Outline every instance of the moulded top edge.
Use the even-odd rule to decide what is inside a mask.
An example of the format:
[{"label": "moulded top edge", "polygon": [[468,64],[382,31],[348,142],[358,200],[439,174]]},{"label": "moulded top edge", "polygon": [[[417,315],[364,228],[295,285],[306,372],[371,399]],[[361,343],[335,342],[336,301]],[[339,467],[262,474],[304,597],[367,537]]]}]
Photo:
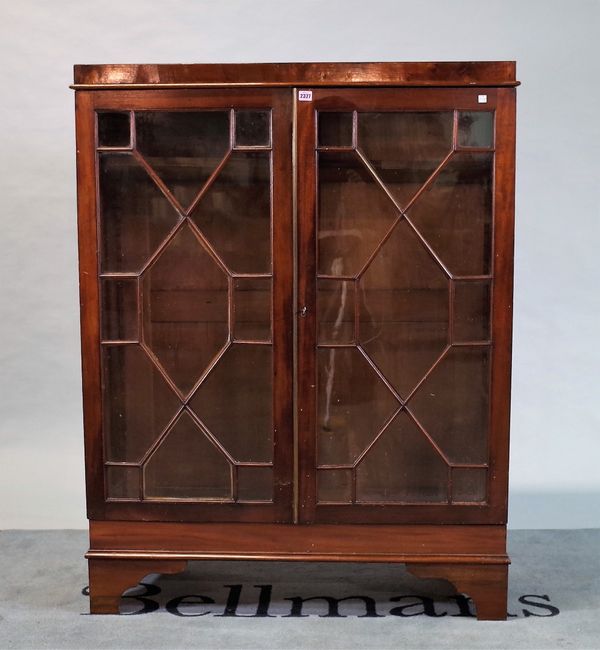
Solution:
[{"label": "moulded top edge", "polygon": [[190,64],[122,64],[74,65],[74,88],[99,89],[106,88],[224,86],[382,86],[516,86],[516,63],[512,61],[465,62],[396,62],[330,63],[262,63]]}]

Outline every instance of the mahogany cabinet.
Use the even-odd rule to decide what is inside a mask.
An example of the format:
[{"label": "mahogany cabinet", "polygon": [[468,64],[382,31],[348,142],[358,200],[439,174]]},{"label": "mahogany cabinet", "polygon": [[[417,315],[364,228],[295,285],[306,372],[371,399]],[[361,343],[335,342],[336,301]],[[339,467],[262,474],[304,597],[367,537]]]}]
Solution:
[{"label": "mahogany cabinet", "polygon": [[455,63],[148,65],[75,66],[83,379],[91,612],[117,614],[120,594],[147,574],[181,572],[189,560],[236,559],[399,562],[418,576],[445,578],[473,599],[479,619],[505,619],[508,559],[506,547],[512,279],[516,68],[513,62]]}]

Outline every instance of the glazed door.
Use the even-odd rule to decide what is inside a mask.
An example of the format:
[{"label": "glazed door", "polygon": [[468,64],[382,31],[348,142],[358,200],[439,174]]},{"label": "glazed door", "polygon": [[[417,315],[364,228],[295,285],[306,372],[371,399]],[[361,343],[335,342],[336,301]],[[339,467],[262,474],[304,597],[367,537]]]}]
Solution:
[{"label": "glazed door", "polygon": [[313,89],[312,101],[297,101],[299,164],[299,359],[300,520],[322,522],[503,523],[506,503],[512,237],[512,166],[514,127],[514,98],[512,89]]},{"label": "glazed door", "polygon": [[270,90],[127,91],[78,93],[78,139],[80,187],[80,218],[85,401],[90,514],[91,518],[224,521],[289,521],[292,517],[292,271],[291,100],[289,92]]}]

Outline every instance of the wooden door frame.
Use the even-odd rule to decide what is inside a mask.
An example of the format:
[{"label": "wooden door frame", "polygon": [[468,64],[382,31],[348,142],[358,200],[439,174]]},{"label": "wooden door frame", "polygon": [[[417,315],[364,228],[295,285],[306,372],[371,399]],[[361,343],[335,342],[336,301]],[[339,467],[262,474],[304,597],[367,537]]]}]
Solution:
[{"label": "wooden door frame", "polygon": [[[312,101],[296,101],[297,161],[298,285],[297,305],[298,321],[298,378],[297,399],[298,419],[299,497],[298,518],[301,523],[444,524],[506,524],[507,511],[510,395],[514,213],[515,88],[369,88],[312,88]],[[334,110],[495,110],[496,137],[495,148],[493,206],[492,357],[489,440],[488,499],[486,504],[437,504],[433,505],[403,504],[316,504],[316,435],[317,391],[316,364],[316,252],[317,188],[316,114],[319,109]],[[488,95],[485,106],[479,103],[478,95]]]},{"label": "wooden door frame", "polygon": [[[81,330],[87,505],[88,519],[117,520],[173,521],[290,522],[293,517],[293,413],[292,407],[293,321],[291,287],[293,283],[292,154],[292,105],[289,90],[270,88],[212,89],[119,90],[77,91],[76,96],[76,114]],[[100,350],[99,268],[96,110],[188,110],[209,109],[256,108],[272,108],[272,232],[273,278],[272,315],[273,339],[273,374],[274,488],[273,503],[187,502],[106,499],[104,452],[102,429],[102,396]]]}]

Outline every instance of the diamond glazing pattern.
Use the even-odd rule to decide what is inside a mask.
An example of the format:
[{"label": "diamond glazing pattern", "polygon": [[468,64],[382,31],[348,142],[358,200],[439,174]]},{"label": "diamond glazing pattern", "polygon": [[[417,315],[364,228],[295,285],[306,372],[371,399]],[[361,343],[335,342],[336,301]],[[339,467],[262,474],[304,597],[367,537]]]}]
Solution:
[{"label": "diamond glazing pattern", "polygon": [[[203,501],[271,501],[271,489],[267,484],[259,491],[238,490],[237,476],[246,467],[272,471],[271,323],[260,322],[260,340],[236,340],[234,333],[237,295],[265,300],[264,289],[240,295],[238,287],[254,289],[252,283],[271,282],[270,111],[245,112],[243,127],[233,128],[237,113],[233,111],[148,112],[99,114],[101,236],[103,243],[101,269],[104,311],[112,321],[104,323],[102,331],[112,335],[103,342],[103,396],[109,497],[132,499],[179,499]],[[227,411],[226,400],[229,385],[235,385],[236,418],[221,419]],[[122,309],[123,287],[135,289],[127,295],[127,310]],[[185,473],[168,471],[173,466],[188,468]],[[240,286],[235,278],[241,271],[246,284]],[[250,332],[257,329],[251,321],[243,326]],[[119,340],[119,332],[128,332],[127,340]],[[129,122],[132,134],[125,133]]]},{"label": "diamond glazing pattern", "polygon": [[[471,151],[457,141],[457,113],[354,113],[353,148],[327,140],[327,149],[319,151],[318,293],[321,336],[318,342],[319,407],[317,431],[318,471],[324,485],[322,502],[343,503],[375,502],[442,503],[462,501],[452,493],[452,471],[485,471],[487,464],[490,346],[484,319],[489,317],[489,292],[467,292],[464,287],[490,281],[492,211],[491,202],[493,152]],[[455,323],[464,332],[482,333],[482,339],[454,335]],[[455,288],[460,282],[461,302],[455,302]],[[355,200],[368,188],[369,201]],[[382,407],[388,394],[396,406]],[[351,472],[351,489],[343,472]]]}]

